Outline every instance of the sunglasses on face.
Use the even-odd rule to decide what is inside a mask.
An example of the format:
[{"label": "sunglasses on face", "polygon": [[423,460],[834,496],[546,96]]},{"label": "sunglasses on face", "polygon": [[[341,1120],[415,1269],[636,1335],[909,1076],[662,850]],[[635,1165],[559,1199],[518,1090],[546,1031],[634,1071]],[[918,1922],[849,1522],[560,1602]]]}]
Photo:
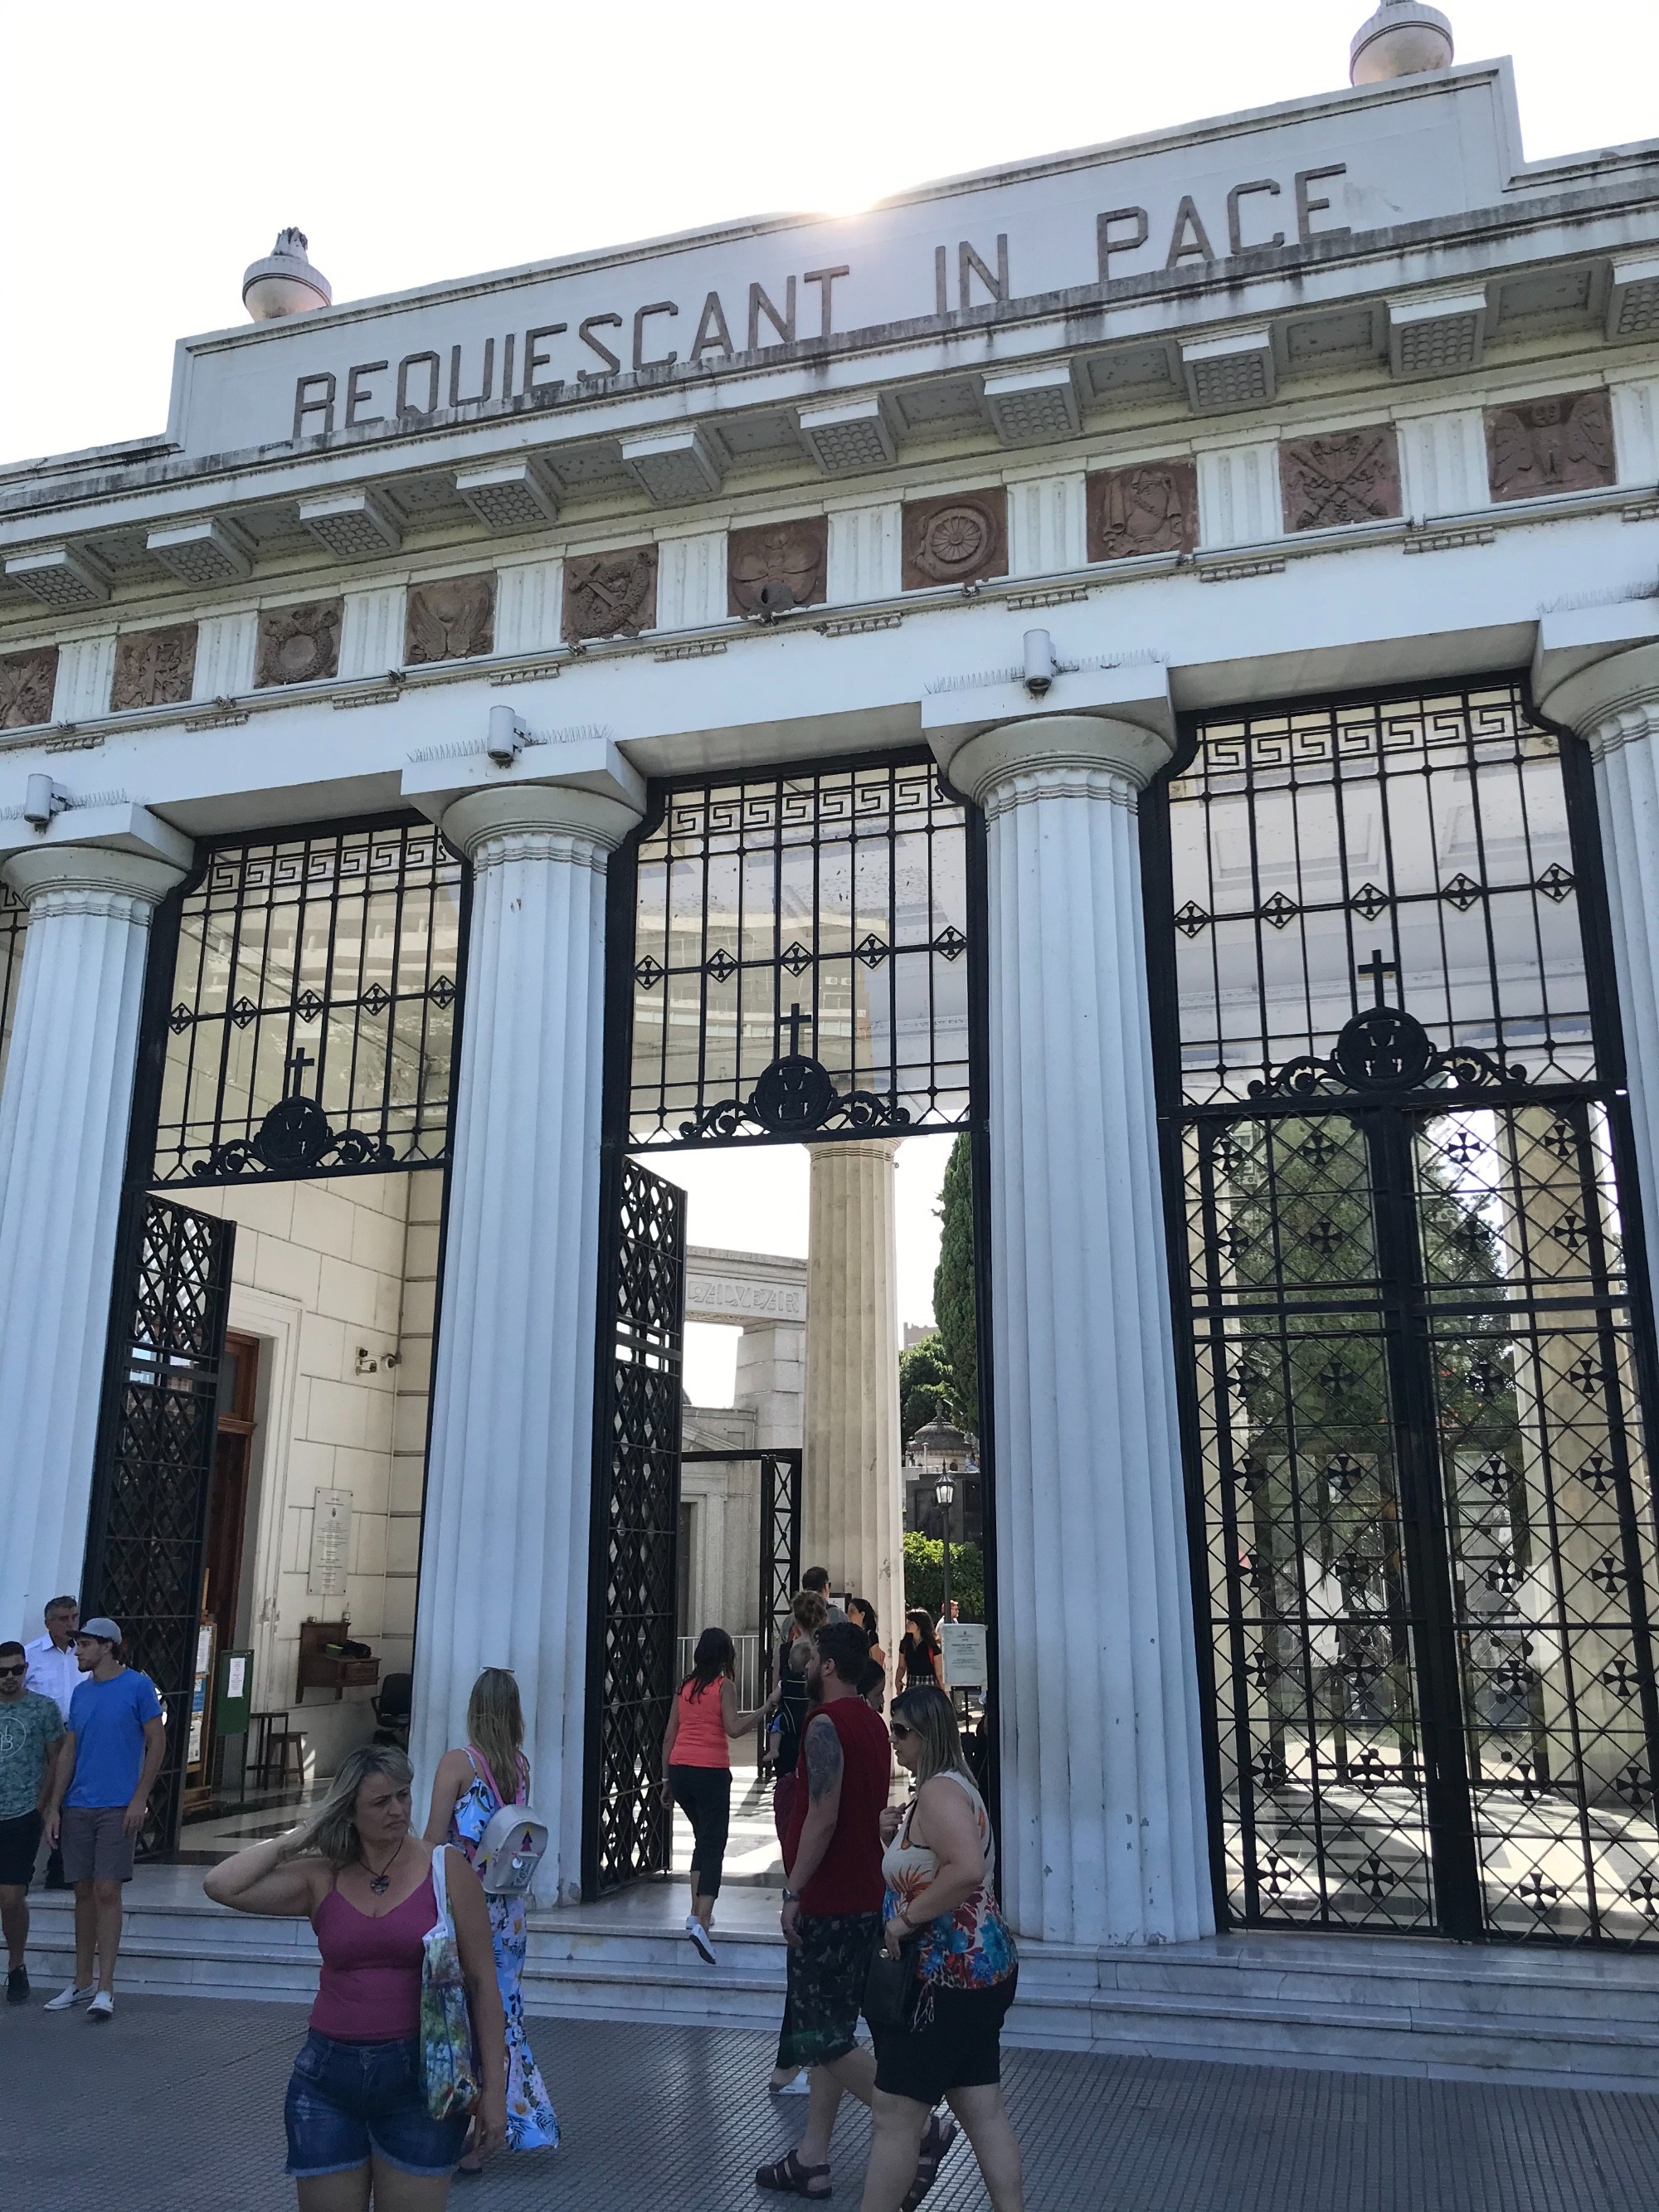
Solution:
[{"label": "sunglasses on face", "polygon": [[896,1743],[907,1739],[913,1735],[915,1732],[911,1727],[902,1722],[895,1722],[890,1724],[890,1734],[892,1741]]},{"label": "sunglasses on face", "polygon": [[0,1678],[21,1678],[27,1673],[26,1662],[9,1665],[0,1666]]}]

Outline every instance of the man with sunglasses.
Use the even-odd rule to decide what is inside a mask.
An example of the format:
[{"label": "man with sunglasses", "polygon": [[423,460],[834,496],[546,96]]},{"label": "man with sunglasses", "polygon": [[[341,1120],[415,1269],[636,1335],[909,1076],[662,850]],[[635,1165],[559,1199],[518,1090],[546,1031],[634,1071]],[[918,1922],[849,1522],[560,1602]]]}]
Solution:
[{"label": "man with sunglasses", "polygon": [[23,2004],[31,1992],[24,1957],[30,1923],[26,1894],[32,1877],[57,1759],[65,1732],[57,1702],[25,1686],[29,1661],[21,1641],[0,1642],[0,1923],[8,1948],[7,2003]]}]

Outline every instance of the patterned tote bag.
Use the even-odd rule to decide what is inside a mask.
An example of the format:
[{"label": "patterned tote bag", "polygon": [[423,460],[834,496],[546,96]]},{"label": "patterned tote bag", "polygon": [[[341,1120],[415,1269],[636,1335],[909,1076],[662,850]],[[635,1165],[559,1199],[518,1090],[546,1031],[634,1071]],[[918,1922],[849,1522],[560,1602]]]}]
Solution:
[{"label": "patterned tote bag", "polygon": [[432,1872],[438,1918],[423,1940],[420,2027],[427,2108],[432,2118],[441,2120],[473,2111],[480,2093],[480,2075],[465,1982],[447,1890],[445,1865],[449,1846],[441,1846],[433,1850]]}]

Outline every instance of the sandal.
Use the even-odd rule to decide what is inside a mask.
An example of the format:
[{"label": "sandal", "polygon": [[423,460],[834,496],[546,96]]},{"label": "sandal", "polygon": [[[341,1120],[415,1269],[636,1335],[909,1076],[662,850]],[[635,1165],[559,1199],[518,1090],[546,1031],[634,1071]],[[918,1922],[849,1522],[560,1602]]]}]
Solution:
[{"label": "sandal", "polygon": [[[829,2166],[805,2166],[800,2162],[795,2151],[792,2150],[781,2160],[759,2167],[756,2175],[756,2185],[763,2190],[791,2193],[811,2199],[828,2198],[831,2194]],[[809,2185],[820,2179],[825,2185],[820,2188]]]},{"label": "sandal", "polygon": [[935,2183],[940,2165],[960,2130],[955,2118],[934,2113],[930,2116],[923,2137],[915,2180],[902,2205],[901,2212],[915,2212]]}]

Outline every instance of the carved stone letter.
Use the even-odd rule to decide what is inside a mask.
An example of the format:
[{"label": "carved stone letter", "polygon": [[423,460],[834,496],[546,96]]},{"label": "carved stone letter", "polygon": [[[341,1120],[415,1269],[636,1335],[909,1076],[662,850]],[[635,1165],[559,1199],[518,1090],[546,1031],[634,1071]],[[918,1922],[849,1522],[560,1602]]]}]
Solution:
[{"label": "carved stone letter", "polygon": [[1007,573],[1006,504],[1005,490],[999,487],[908,503],[902,507],[902,589],[919,589],[945,584],[965,584]]},{"label": "carved stone letter", "polygon": [[1558,396],[1487,410],[1486,418],[1491,494],[1495,501],[1516,500],[1540,495],[1608,487],[1615,482],[1614,447],[1607,392],[1597,390]]},{"label": "carved stone letter", "polygon": [[0,729],[12,729],[46,724],[51,720],[58,659],[58,647],[51,647],[0,656]]},{"label": "carved stone letter", "polygon": [[191,695],[198,646],[198,628],[194,623],[122,634],[117,640],[110,711],[117,713],[188,701]]},{"label": "carved stone letter", "polygon": [[330,678],[337,673],[343,612],[343,600],[337,599],[263,611],[258,620],[255,679],[256,689]]},{"label": "carved stone letter", "polygon": [[826,590],[828,518],[817,516],[731,532],[728,538],[728,612],[733,616],[753,614],[761,609],[760,593],[764,586],[780,587],[790,596],[787,601],[779,593],[775,607],[805,606],[823,602]]},{"label": "carved stone letter", "polygon": [[1087,556],[1091,562],[1166,552],[1190,552],[1196,545],[1198,518],[1196,467],[1192,460],[1177,460],[1139,465],[1088,477],[1085,483]]},{"label": "carved stone letter", "polygon": [[1285,528],[1293,532],[1399,516],[1402,513],[1397,442],[1391,427],[1381,426],[1282,442],[1279,449]]},{"label": "carved stone letter", "polygon": [[471,657],[492,653],[495,579],[487,574],[451,579],[410,588],[407,598],[404,665],[414,665]]},{"label": "carved stone letter", "polygon": [[566,560],[564,573],[562,629],[567,642],[615,636],[635,636],[655,623],[658,550],[653,544],[608,553],[572,556]]}]

